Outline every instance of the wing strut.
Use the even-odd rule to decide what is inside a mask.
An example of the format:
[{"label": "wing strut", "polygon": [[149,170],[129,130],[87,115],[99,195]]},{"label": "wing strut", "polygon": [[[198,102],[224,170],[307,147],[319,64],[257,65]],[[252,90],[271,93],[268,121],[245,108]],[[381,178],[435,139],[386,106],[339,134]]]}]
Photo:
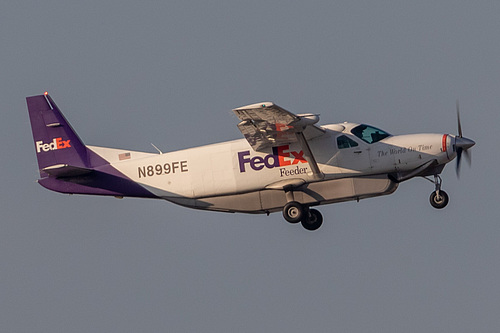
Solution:
[{"label": "wing strut", "polygon": [[305,158],[311,167],[313,173],[313,177],[317,180],[323,179],[324,175],[320,170],[312,152],[303,133],[304,132],[295,132],[299,144],[304,152]]}]

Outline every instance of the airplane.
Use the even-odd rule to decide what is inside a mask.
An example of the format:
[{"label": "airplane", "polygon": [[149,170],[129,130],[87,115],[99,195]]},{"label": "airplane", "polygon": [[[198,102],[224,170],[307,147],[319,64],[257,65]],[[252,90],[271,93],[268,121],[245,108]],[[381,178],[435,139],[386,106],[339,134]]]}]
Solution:
[{"label": "airplane", "polygon": [[458,174],[463,153],[470,164],[471,157],[468,150],[476,144],[473,140],[463,137],[457,101],[458,135],[446,134],[420,134],[392,135],[371,125],[346,122],[319,126],[319,115],[310,113],[296,115],[271,102],[264,102],[238,107],[233,110],[240,121],[237,125],[245,138],[165,153],[153,153],[85,145],[47,92],[41,95],[26,97],[40,175],[39,184],[50,190],[62,193],[122,197],[134,197],[162,199],[189,208],[222,212],[268,214],[281,211],[285,220],[293,224],[300,222],[307,231],[317,230],[323,223],[322,214],[314,206],[370,198],[394,193],[400,183],[416,177],[424,177],[436,186],[430,196],[430,204],[440,210],[448,204],[449,196],[441,189],[442,181],[440,175],[446,164],[457,158],[456,170]]}]

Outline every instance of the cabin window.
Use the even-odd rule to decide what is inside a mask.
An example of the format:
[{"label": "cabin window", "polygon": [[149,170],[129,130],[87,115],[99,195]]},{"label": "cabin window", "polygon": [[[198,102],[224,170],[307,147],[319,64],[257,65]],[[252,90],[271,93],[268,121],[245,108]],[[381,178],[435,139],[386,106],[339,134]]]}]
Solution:
[{"label": "cabin window", "polygon": [[370,144],[377,142],[390,136],[392,136],[391,135],[384,131],[374,127],[367,125],[359,125],[351,130],[351,133],[362,140]]},{"label": "cabin window", "polygon": [[357,143],[351,139],[344,135],[337,137],[337,143],[338,149],[342,149],[354,147],[358,146],[358,143]]}]

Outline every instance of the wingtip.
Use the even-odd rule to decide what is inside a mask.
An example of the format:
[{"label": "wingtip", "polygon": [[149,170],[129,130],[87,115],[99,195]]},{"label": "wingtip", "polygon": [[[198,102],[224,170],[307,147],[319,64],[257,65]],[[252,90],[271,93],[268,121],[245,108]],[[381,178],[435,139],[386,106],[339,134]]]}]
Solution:
[{"label": "wingtip", "polygon": [[261,102],[253,104],[243,106],[233,109],[233,111],[239,111],[243,110],[256,109],[267,108],[271,107],[275,105],[273,102],[267,101],[269,102]]}]

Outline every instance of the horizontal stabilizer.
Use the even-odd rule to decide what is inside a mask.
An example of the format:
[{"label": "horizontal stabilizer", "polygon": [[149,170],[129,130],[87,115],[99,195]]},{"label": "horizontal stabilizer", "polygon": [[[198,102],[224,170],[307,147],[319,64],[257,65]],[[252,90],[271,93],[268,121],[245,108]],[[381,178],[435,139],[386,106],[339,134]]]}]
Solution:
[{"label": "horizontal stabilizer", "polygon": [[66,164],[59,164],[57,165],[49,166],[44,168],[41,170],[49,175],[59,178],[62,177],[74,177],[84,175],[91,173],[93,169],[71,166]]}]

